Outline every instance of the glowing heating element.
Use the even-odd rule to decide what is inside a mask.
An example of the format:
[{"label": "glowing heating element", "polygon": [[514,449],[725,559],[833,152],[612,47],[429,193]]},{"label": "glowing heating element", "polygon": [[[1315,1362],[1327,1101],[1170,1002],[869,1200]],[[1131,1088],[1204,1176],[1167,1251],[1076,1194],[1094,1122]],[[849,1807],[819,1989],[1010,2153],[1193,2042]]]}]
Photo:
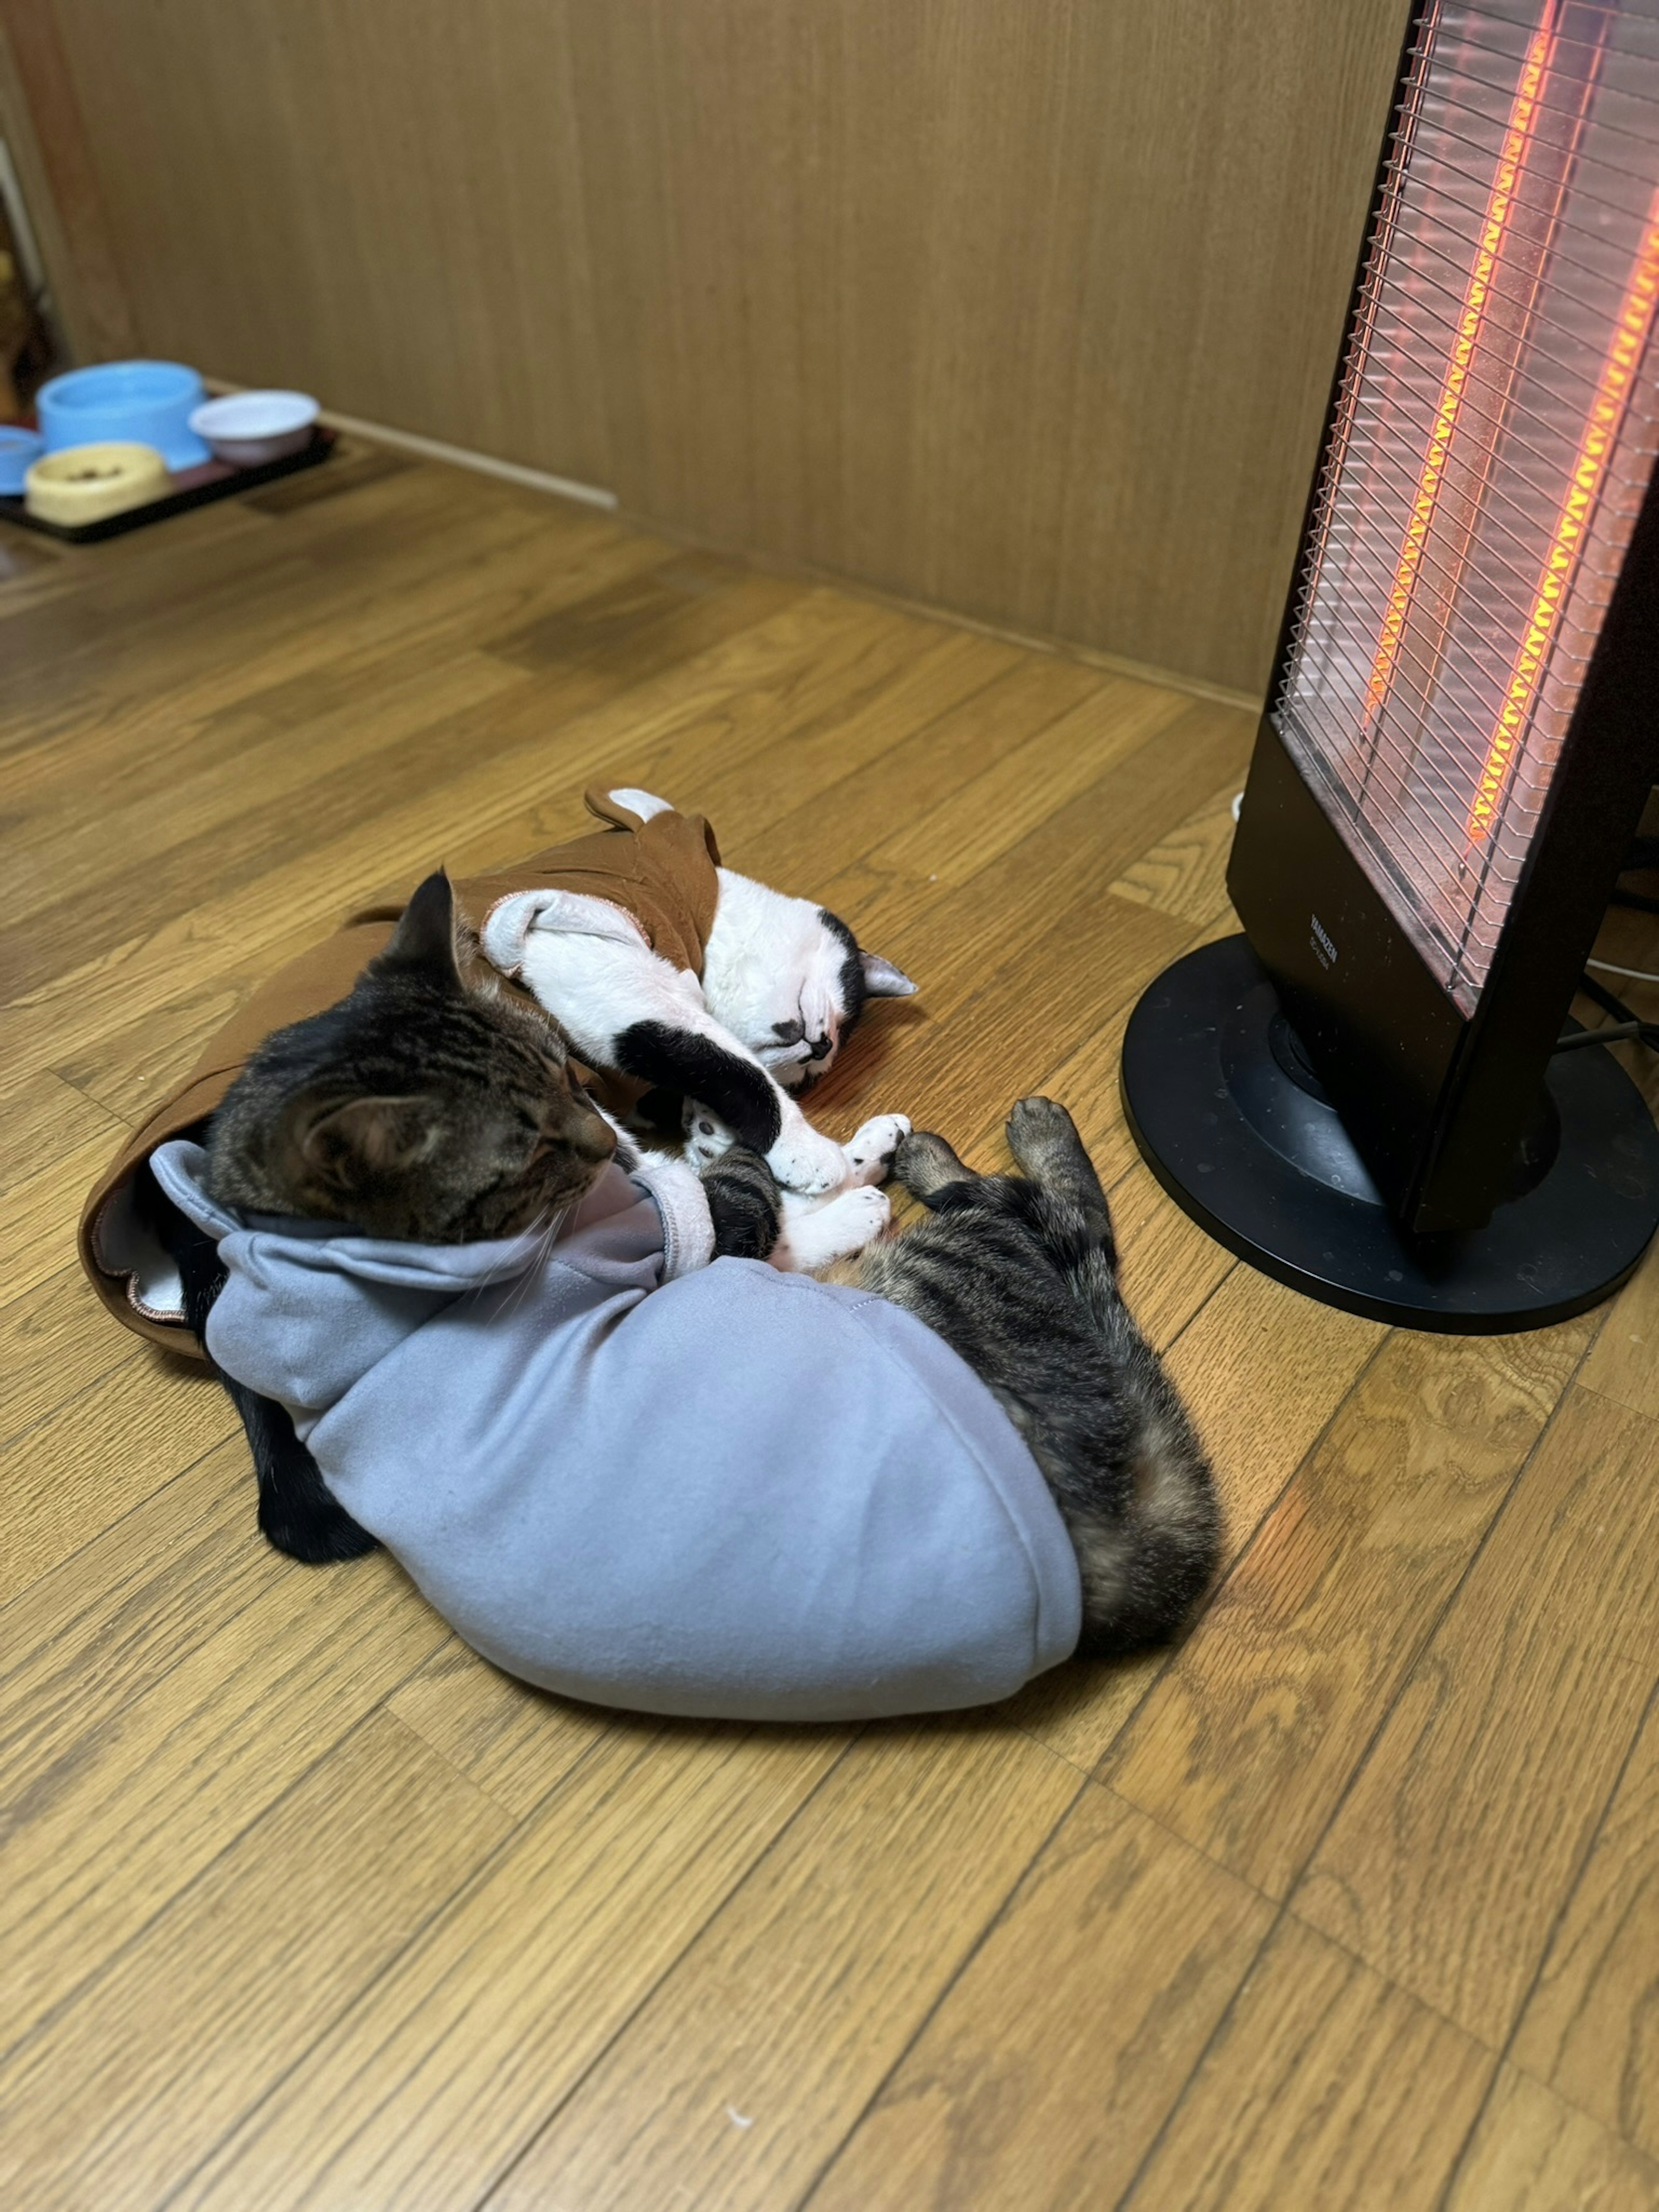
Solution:
[{"label": "glowing heating element", "polygon": [[1494,824],[1503,790],[1538,688],[1551,640],[1608,460],[1620,433],[1659,303],[1659,191],[1656,193],[1582,434],[1566,491],[1468,820],[1468,834],[1472,842],[1484,838]]},{"label": "glowing heating element", "polygon": [[1525,161],[1542,108],[1554,47],[1560,0],[1552,0],[1528,48],[1514,95],[1428,444],[1392,584],[1366,690],[1365,717],[1369,723],[1387,699],[1413,590],[1443,482],[1451,441],[1485,321],[1498,260],[1517,202]]},{"label": "glowing heating element", "polygon": [[1599,638],[1659,455],[1659,0],[1422,0],[1300,567],[1271,719],[1308,787],[1437,983],[1467,1019],[1480,1005],[1547,817],[1555,779],[1572,735]]}]

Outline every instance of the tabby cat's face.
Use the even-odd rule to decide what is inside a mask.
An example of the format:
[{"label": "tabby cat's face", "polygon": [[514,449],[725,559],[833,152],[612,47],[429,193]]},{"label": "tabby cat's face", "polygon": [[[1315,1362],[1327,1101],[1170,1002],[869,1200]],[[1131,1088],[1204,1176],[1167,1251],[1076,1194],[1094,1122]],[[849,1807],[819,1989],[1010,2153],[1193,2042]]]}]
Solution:
[{"label": "tabby cat's face", "polygon": [[562,1035],[544,1015],[462,975],[451,887],[441,872],[419,887],[389,944],[341,1004],[269,1037],[252,1058],[215,1116],[208,1142],[207,1188],[217,1200],[246,1210],[344,1222],[373,1237],[449,1244],[504,1237],[545,1223],[587,1192],[616,1150],[613,1131],[572,1080]]}]

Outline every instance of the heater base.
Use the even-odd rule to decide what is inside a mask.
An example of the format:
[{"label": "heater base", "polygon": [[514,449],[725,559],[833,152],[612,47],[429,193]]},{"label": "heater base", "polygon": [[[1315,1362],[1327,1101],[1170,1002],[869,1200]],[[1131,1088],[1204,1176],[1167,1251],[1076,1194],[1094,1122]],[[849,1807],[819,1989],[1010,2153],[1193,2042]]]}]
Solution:
[{"label": "heater base", "polygon": [[1484,1230],[1412,1239],[1390,1214],[1284,1021],[1273,986],[1242,934],[1204,946],[1173,965],[1144,994],[1127,1025],[1121,1061],[1121,1091],[1130,1127],[1152,1170],[1176,1202],[1215,1239],[1263,1272],[1323,1303],[1387,1322],[1441,1333],[1486,1334],[1541,1327],[1593,1307],[1627,1279],[1659,1225],[1659,1132],[1638,1088],[1608,1053],[1593,1048],[1556,1055],[1547,1076],[1553,1158],[1528,1189],[1498,1207]]}]

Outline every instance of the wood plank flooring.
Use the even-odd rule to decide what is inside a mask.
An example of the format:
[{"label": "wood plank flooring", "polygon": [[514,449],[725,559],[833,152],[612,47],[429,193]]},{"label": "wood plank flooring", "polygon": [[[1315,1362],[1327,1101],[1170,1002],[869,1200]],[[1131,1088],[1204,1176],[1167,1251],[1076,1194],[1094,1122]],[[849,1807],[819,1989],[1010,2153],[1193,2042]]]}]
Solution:
[{"label": "wood plank flooring", "polygon": [[[1469,1341],[1401,1334],[1316,1307],[1230,1260],[1164,1198],[1127,1139],[1115,1079],[1127,1009],[1164,963],[1231,926],[1223,873],[1249,720],[1215,703],[646,538],[607,517],[362,447],[316,476],[76,552],[0,530],[0,749],[9,916],[0,1026],[0,2201],[25,2211],[335,2212],[723,2212],[1388,2208],[1508,2212],[1659,2205],[1658,1261],[1605,1313],[1528,1337]],[[443,860],[474,869],[577,829],[583,784],[603,775],[708,811],[732,864],[830,902],[921,981],[918,999],[876,1008],[817,1103],[832,1131],[898,1106],[993,1165],[1012,1097],[1046,1088],[1072,1106],[1112,1187],[1128,1291],[1195,1411],[1225,1494],[1227,1571],[1183,1648],[1115,1668],[1065,1667],[996,1711],[855,1730],[670,1725],[561,1705],[500,1677],[450,1637],[386,1558],[311,1571],[260,1546],[242,1439],[215,1387],[109,1323],[75,1270],[72,1220],[94,1170],[251,984],[351,906]],[[1617,957],[1655,965],[1652,927],[1624,915]]]}]

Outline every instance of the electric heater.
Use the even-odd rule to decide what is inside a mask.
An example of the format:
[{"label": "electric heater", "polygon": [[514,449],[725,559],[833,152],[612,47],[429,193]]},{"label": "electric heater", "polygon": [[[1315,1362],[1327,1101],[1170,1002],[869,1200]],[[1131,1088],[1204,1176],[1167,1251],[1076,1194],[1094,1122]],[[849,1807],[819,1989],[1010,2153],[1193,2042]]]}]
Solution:
[{"label": "electric heater", "polygon": [[1124,1100],[1140,1148],[1168,1190],[1223,1243],[1283,1279],[1350,1310],[1429,1328],[1478,1331],[1537,1324],[1584,1309],[1629,1273],[1659,1222],[1659,1138],[1636,1086],[1603,1049],[1557,1051],[1571,1000],[1659,764],[1659,0],[1430,0],[1414,11],[1279,648],[1230,864],[1229,888],[1245,933],[1192,953],[1152,987],[1130,1020],[1123,1060]]}]

